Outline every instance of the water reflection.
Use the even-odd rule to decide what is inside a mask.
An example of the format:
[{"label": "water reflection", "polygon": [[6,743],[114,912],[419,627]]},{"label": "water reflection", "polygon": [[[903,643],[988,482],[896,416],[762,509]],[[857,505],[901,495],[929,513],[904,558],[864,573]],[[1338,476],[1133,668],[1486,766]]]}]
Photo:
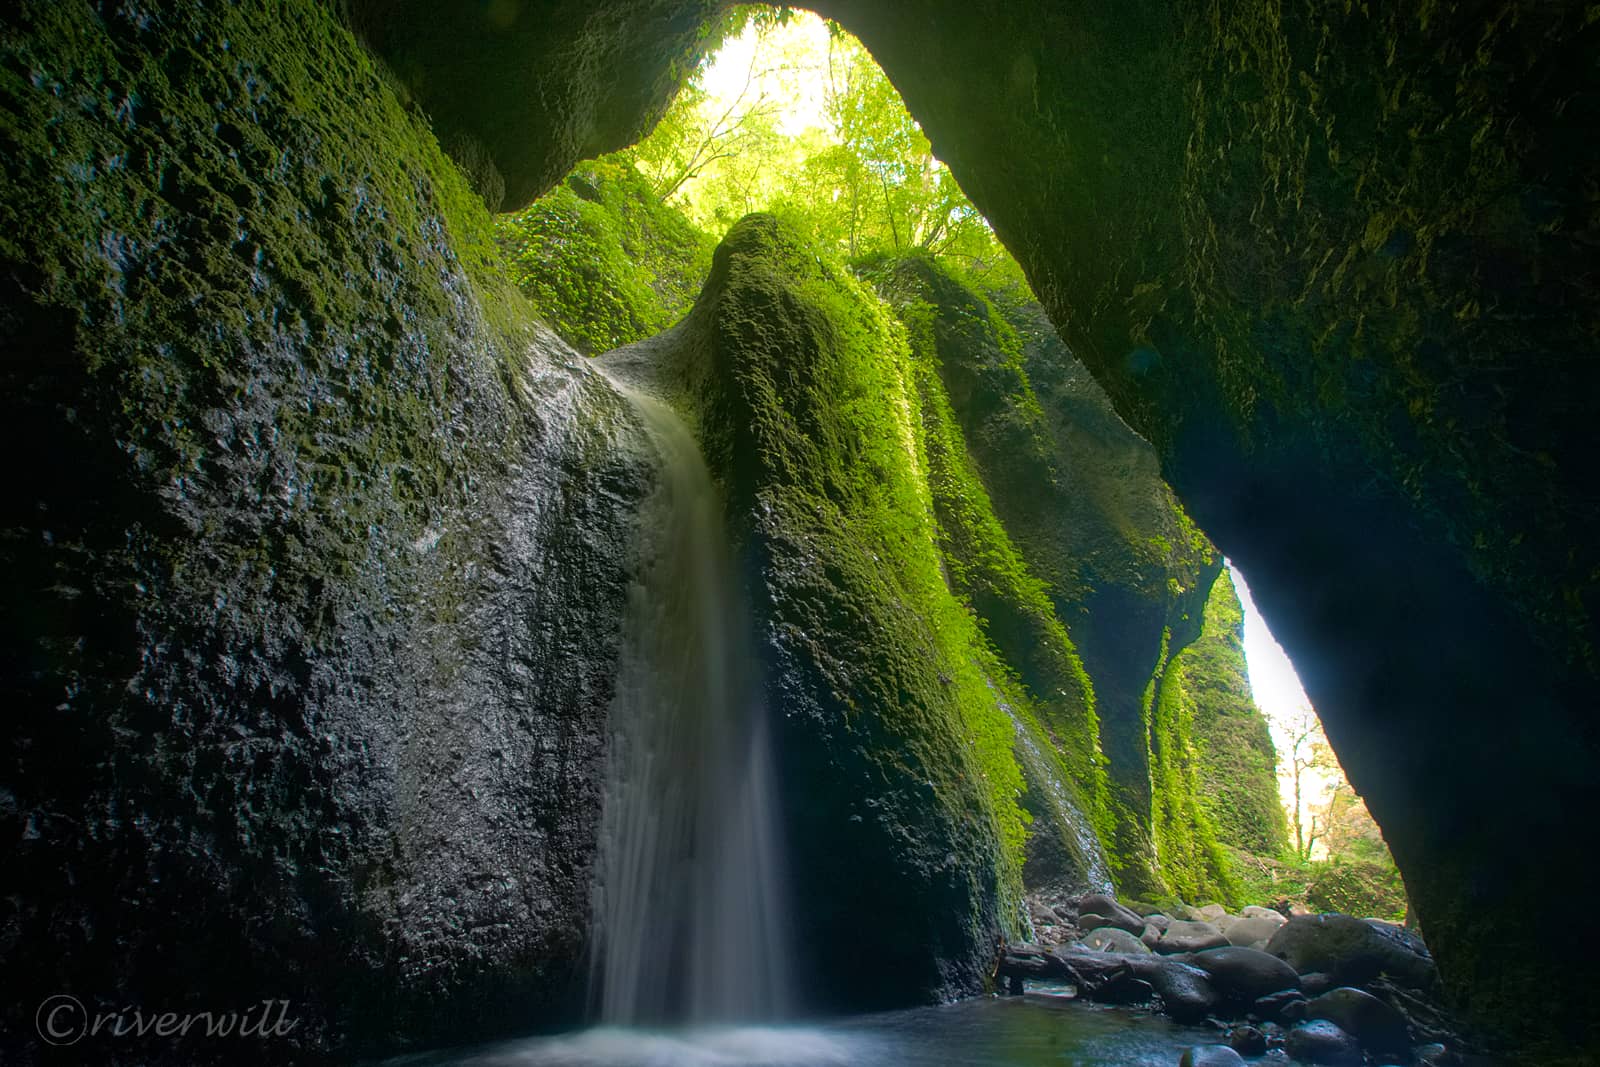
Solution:
[{"label": "water reflection", "polygon": [[1184,1047],[1219,1041],[1216,1030],[1180,1026],[1161,1016],[1095,1006],[1062,996],[1034,993],[1020,998],[979,998],[954,1004],[790,1026],[709,1027],[674,1030],[646,1030],[605,1027],[569,1034],[391,1060],[391,1067],[719,1067],[1015,1067],[1175,1067]]}]

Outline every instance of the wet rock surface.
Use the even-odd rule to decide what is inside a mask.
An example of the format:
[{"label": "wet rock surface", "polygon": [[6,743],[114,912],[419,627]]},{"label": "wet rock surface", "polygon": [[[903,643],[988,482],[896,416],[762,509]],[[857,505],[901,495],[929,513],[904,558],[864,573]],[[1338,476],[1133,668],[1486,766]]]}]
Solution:
[{"label": "wet rock surface", "polygon": [[1294,917],[1275,932],[1264,951],[1284,960],[1299,973],[1325,972],[1334,983],[1360,984],[1384,974],[1415,987],[1428,987],[1437,981],[1437,972],[1430,954],[1419,938],[1396,927],[1337,914]]},{"label": "wet rock surface", "polygon": [[1363,990],[1347,987],[1341,987],[1315,997],[1305,1004],[1302,1016],[1309,1020],[1320,1019],[1332,1022],[1359,1041],[1364,1048],[1379,1053],[1405,1052],[1411,1044],[1407,1020],[1397,1009]]},{"label": "wet rock surface", "polygon": [[7,223],[0,247],[1,432],[10,455],[33,455],[4,502],[4,679],[17,717],[6,732],[0,827],[12,844],[5,956],[37,965],[6,970],[4,1059],[27,1062],[38,1050],[32,1010],[49,991],[73,991],[90,1009],[241,1009],[268,997],[292,1002],[299,1023],[282,1044],[83,1040],[73,1055],[187,1063],[258,1057],[311,1061],[326,1052],[506,1032],[528,1011],[575,1017],[599,806],[605,716],[629,571],[634,509],[653,483],[653,463],[623,400],[480,267],[489,221],[459,175],[324,5],[10,5],[0,17],[0,124],[7,147],[0,188]]},{"label": "wet rock surface", "polygon": [[1184,957],[1182,961],[1204,970],[1227,996],[1234,1000],[1249,1003],[1283,991],[1297,989],[1300,978],[1289,965],[1267,953],[1247,948],[1229,946],[1208,949]]},{"label": "wet rock surface", "polygon": [[1309,1063],[1334,1067],[1360,1067],[1365,1061],[1360,1042],[1332,1022],[1318,1020],[1300,1024],[1287,1032],[1286,1049],[1292,1057]]},{"label": "wet rock surface", "polygon": [[1179,1067],[1242,1067],[1245,1061],[1236,1049],[1226,1046],[1200,1046],[1184,1051],[1179,1060]]},{"label": "wet rock surface", "polygon": [[[1227,1050],[1264,1061],[1290,1056],[1303,1063],[1357,1065],[1388,1060],[1453,1062],[1481,1054],[1480,1046],[1463,1036],[1431,993],[1375,975],[1360,988],[1336,985],[1328,972],[1299,973],[1282,957],[1248,947],[1222,946],[1191,953],[1164,955],[1149,952],[1142,943],[1130,951],[1104,951],[1128,934],[1103,928],[1094,942],[1087,938],[1054,947],[1019,945],[1003,949],[995,973],[1006,981],[1040,980],[1071,984],[1080,996],[1102,1003],[1152,1008],[1188,1024],[1208,1019],[1225,1033]],[[1371,966],[1374,943],[1392,952],[1398,944],[1405,953],[1389,962],[1402,971],[1426,958],[1426,946],[1409,931],[1403,938],[1387,937],[1364,920],[1327,913],[1314,924],[1291,919],[1283,928],[1300,923],[1294,944],[1308,931],[1318,950],[1302,957],[1341,974]],[[1196,909],[1179,906],[1169,910],[1212,919],[1217,926],[1252,921],[1215,907]],[[1139,993],[1147,986],[1152,999],[1140,1000]],[[1376,943],[1361,930],[1380,934]],[[1114,911],[1101,899],[1095,907]]]}]

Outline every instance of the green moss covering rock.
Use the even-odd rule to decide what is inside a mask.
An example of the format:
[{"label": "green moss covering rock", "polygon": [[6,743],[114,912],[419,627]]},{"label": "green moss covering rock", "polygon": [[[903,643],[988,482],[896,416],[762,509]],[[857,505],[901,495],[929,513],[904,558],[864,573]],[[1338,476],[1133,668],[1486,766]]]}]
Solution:
[{"label": "green moss covering rock", "polygon": [[607,357],[617,372],[644,375],[694,417],[709,464],[723,485],[747,570],[767,672],[792,850],[801,944],[808,945],[813,989],[826,1002],[859,1006],[902,1004],[980,988],[997,932],[1020,933],[1025,816],[1017,801],[1025,785],[1013,754],[1015,724],[1003,705],[1007,679],[976,620],[945,584],[927,476],[930,461],[914,367],[901,330],[873,295],[772,216],[751,216],[733,228],[717,252],[709,283],[690,317],[667,337]]},{"label": "green moss covering rock", "polygon": [[[1098,387],[1062,344],[1039,306],[1024,294],[981,292],[929,257],[866,266],[903,321],[927,376],[925,412],[947,412],[945,425],[930,424],[930,455],[955,455],[942,477],[948,488],[936,497],[953,586],[972,603],[991,639],[1017,670],[1100,830],[1120,888],[1157,895],[1214,893],[1227,873],[1198,800],[1202,787],[1193,762],[1195,701],[1186,702],[1170,661],[1201,633],[1201,611],[1219,563],[1215,551],[1184,514],[1160,477],[1154,452],[1116,416]],[[1262,804],[1275,805],[1275,785],[1267,786]]]},{"label": "green moss covering rock", "polygon": [[583,164],[556,188],[523,211],[496,218],[496,233],[517,286],[558,335],[583,354],[593,355],[650,337],[681,319],[689,310],[709,271],[713,243],[681,214],[658,201],[647,182],[627,160],[608,158]]},{"label": "green moss covering rock", "polygon": [[1244,655],[1242,609],[1229,572],[1225,569],[1218,574],[1205,605],[1201,635],[1180,657],[1184,698],[1190,707],[1198,766],[1200,802],[1221,844],[1266,856],[1277,856],[1287,845],[1287,819],[1278,793],[1277,756],[1267,721],[1254,703]]}]

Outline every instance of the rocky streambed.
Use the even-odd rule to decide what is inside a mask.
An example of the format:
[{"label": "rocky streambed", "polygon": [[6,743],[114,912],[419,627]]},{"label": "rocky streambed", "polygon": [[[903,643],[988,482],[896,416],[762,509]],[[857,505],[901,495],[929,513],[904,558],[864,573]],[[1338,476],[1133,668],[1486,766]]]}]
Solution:
[{"label": "rocky streambed", "polygon": [[1105,893],[1030,902],[1037,943],[1002,946],[995,972],[1004,989],[1020,995],[1030,980],[1070,985],[1082,999],[1164,1014],[1181,1023],[1215,1028],[1216,1042],[1197,1044],[1182,1053],[1180,1067],[1302,1063],[1347,1067],[1481,1067],[1489,1062],[1474,1043],[1460,1034],[1441,1005],[1436,967],[1420,935],[1390,922],[1335,913],[1286,915],[1270,908],[1251,906],[1234,915],[1219,905],[1171,908],[1172,914],[1129,907]]}]

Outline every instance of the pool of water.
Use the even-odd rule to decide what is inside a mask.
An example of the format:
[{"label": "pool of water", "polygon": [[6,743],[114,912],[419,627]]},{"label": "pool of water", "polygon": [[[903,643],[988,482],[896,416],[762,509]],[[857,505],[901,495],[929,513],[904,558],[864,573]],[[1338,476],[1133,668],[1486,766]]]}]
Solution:
[{"label": "pool of water", "polygon": [[1031,993],[1027,996],[979,998],[946,1005],[790,1025],[654,1030],[602,1027],[576,1032],[403,1057],[389,1062],[389,1067],[891,1067],[968,1067],[1175,1067],[1184,1047],[1218,1042],[1216,1030],[1181,1026],[1160,1016],[1097,1006],[1058,995]]}]

